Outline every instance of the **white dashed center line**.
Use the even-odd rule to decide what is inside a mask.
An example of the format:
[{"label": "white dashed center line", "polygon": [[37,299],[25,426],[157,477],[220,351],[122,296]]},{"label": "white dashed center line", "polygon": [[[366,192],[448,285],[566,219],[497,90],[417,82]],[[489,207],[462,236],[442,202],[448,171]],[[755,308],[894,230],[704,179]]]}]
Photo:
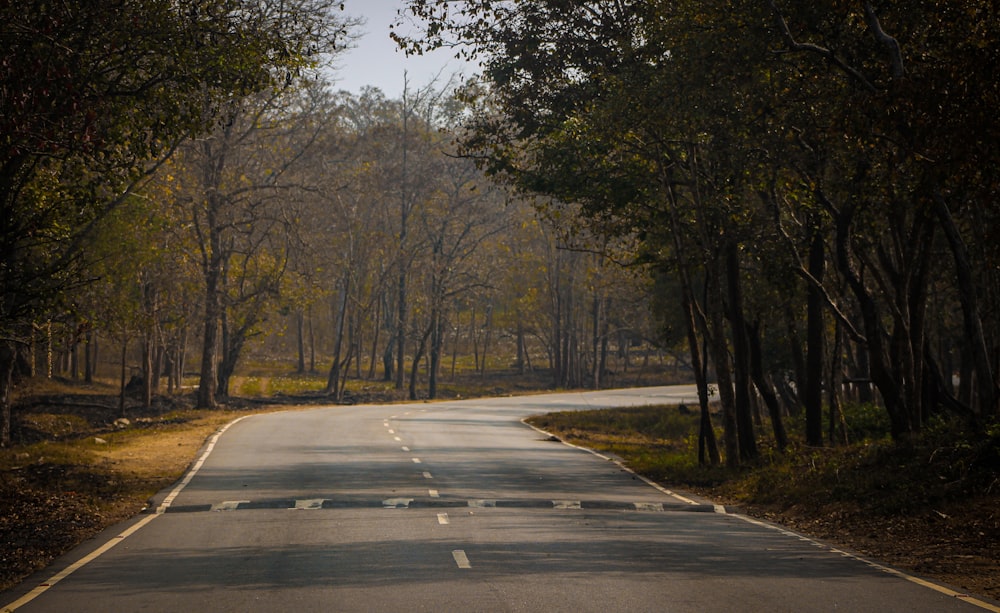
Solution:
[{"label": "white dashed center line", "polygon": [[435,489],[430,489],[429,488],[428,493],[431,498],[439,498],[440,496],[439,491]]},{"label": "white dashed center line", "polygon": [[432,473],[424,471],[426,472],[423,472],[423,477],[426,479],[433,479]]},{"label": "white dashed center line", "polygon": [[406,446],[402,446],[401,449],[401,450],[405,452],[409,452],[410,450],[411,449]]},{"label": "white dashed center line", "polygon": [[439,513],[437,515],[438,523],[441,525],[446,525],[450,524],[450,520],[447,513]]},{"label": "white dashed center line", "polygon": [[412,462],[416,464],[418,464],[422,463],[420,459],[418,458],[412,458]]}]

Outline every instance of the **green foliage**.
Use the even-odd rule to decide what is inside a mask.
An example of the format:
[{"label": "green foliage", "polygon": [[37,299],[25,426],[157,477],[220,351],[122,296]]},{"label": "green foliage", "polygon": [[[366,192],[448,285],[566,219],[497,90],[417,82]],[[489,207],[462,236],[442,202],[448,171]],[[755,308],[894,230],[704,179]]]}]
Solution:
[{"label": "green foliage", "polygon": [[842,408],[848,431],[848,440],[853,441],[877,441],[885,438],[889,434],[891,425],[884,409],[872,403],[864,404],[849,403]]}]

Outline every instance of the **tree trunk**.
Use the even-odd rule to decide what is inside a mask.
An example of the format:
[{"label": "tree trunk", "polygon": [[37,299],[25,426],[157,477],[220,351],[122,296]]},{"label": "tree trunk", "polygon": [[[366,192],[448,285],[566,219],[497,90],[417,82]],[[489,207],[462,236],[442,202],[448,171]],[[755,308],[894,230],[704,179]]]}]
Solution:
[{"label": "tree trunk", "polygon": [[417,400],[416,384],[418,376],[419,366],[425,352],[428,338],[431,332],[431,326],[429,326],[421,336],[416,352],[413,358],[410,371],[409,388],[409,400]]},{"label": "tree trunk", "polygon": [[712,260],[706,272],[708,288],[710,298],[707,303],[710,330],[708,331],[713,361],[716,373],[719,394],[723,415],[724,439],[727,466],[734,467],[739,465],[741,456],[739,446],[740,438],[731,368],[723,318],[723,297],[721,289],[717,261]]},{"label": "tree trunk", "polygon": [[396,342],[396,359],[395,388],[402,391],[404,383],[405,361],[406,325],[407,312],[406,303],[407,298],[406,293],[406,276],[405,272],[401,272],[399,276],[398,285],[398,302],[397,319]]},{"label": "tree trunk", "polygon": [[601,378],[599,352],[600,352],[600,338],[601,302],[597,291],[595,291],[592,301],[592,352],[593,358],[591,371],[593,389],[597,390],[601,388]]},{"label": "tree trunk", "polygon": [[84,369],[84,380],[88,385],[94,382],[94,362],[92,353],[96,352],[95,334],[92,327],[88,327],[85,336]]},{"label": "tree trunk", "polygon": [[743,307],[738,246],[734,241],[729,241],[725,248],[726,252],[726,270],[728,285],[730,318],[733,342],[736,415],[738,424],[740,456],[742,460],[751,460],[758,456],[750,394],[750,360]]},{"label": "tree trunk", "polygon": [[[217,365],[217,356],[219,328],[221,316],[221,300],[219,283],[221,275],[221,263],[213,250],[205,273],[206,281],[204,327],[199,385],[196,399],[197,407],[209,409],[216,408]],[[215,247],[221,250],[221,241],[213,240]]]},{"label": "tree trunk", "polygon": [[182,327],[177,349],[177,355],[175,360],[176,374],[176,385],[179,393],[183,393],[183,381],[186,365],[186,351],[189,335],[189,330],[186,322]]},{"label": "tree trunk", "polygon": [[[823,312],[824,300],[821,290],[811,283],[807,289],[807,328],[806,385],[803,396],[806,419],[806,445],[823,446],[822,423],[823,419],[822,404],[822,392],[824,352],[824,321]],[[825,259],[823,236],[817,228],[812,228],[809,258],[809,272],[816,283],[822,283],[824,277]]]},{"label": "tree trunk", "polygon": [[119,406],[119,412],[123,418],[125,416],[127,373],[127,356],[128,340],[123,338],[120,360],[120,383]]},{"label": "tree trunk", "polygon": [[443,347],[443,318],[438,308],[433,308],[431,315],[431,340],[429,353],[430,363],[428,370],[428,399],[435,399],[437,396],[437,388],[438,376],[440,368],[441,354]]},{"label": "tree trunk", "polygon": [[12,399],[13,375],[17,359],[17,352],[16,345],[10,341],[1,341],[0,346],[0,448],[9,448],[12,443]]},{"label": "tree trunk", "polygon": [[890,431],[894,440],[900,440],[909,435],[912,431],[904,401],[901,395],[899,386],[890,366],[884,344],[884,331],[876,302],[867,288],[854,269],[850,254],[850,229],[854,212],[851,208],[845,206],[836,219],[836,260],[838,268],[850,287],[858,303],[867,339],[869,364],[872,381],[880,393],[890,420]]},{"label": "tree trunk", "polygon": [[487,368],[487,357],[492,338],[493,311],[492,304],[487,307],[484,324],[485,328],[482,351],[482,358],[480,375],[485,377]]},{"label": "tree trunk", "polygon": [[774,436],[779,450],[784,451],[788,444],[788,438],[783,422],[783,418],[779,401],[771,383],[764,372],[760,337],[759,324],[755,323],[747,326],[747,336],[749,341],[751,376],[758,391],[767,406]]},{"label": "tree trunk", "polygon": [[310,306],[308,317],[308,326],[309,348],[309,373],[316,373],[316,339],[313,319]]},{"label": "tree trunk", "polygon": [[70,378],[75,381],[79,380],[79,350],[80,340],[77,334],[73,334],[70,339],[69,359],[70,363]]},{"label": "tree trunk", "polygon": [[[693,286],[690,273],[684,257],[685,251],[682,240],[675,192],[668,182],[667,187],[671,231],[677,260],[677,268],[681,283],[681,295],[692,367],[695,377],[700,409],[698,458],[700,465],[718,465],[721,461],[716,435],[711,419],[706,365],[707,359],[703,361],[703,354],[699,351],[698,324]],[[626,365],[628,358],[628,350],[626,346]],[[704,330],[706,339],[709,331]]]},{"label": "tree trunk", "polygon": [[802,350],[803,346],[796,321],[796,314],[789,300],[784,306],[783,313],[784,313],[786,329],[789,341],[789,349],[792,357],[794,368],[794,389],[788,385],[783,386],[785,396],[792,392],[790,400],[786,400],[786,406],[790,415],[796,417],[800,416],[802,411],[804,391],[807,386],[808,377],[805,357]]},{"label": "tree trunk", "polygon": [[525,374],[525,338],[524,327],[520,312],[517,313],[516,332],[516,360],[515,364],[518,374]]},{"label": "tree trunk", "polygon": [[717,465],[722,462],[710,413],[709,393],[706,373],[699,348],[695,312],[689,276],[686,271],[681,271],[682,283],[682,305],[684,310],[690,356],[695,378],[700,410],[698,456],[700,465]]},{"label": "tree trunk", "polygon": [[394,366],[395,362],[394,357],[394,349],[396,341],[395,335],[392,335],[389,340],[382,354],[383,369],[384,369],[383,381],[388,382],[392,382],[394,379]]},{"label": "tree trunk", "polygon": [[834,340],[834,346],[831,353],[827,399],[829,416],[828,431],[828,438],[831,445],[838,444],[846,445],[848,441],[846,424],[841,407],[840,393],[843,382],[843,366],[842,359],[844,334],[839,319],[835,323]]},{"label": "tree trunk", "polygon": [[142,365],[143,387],[143,407],[148,408],[152,406],[153,358],[153,341],[148,335],[143,338],[142,347]]},{"label": "tree trunk", "polygon": [[1000,406],[997,401],[1000,396],[994,376],[981,319],[976,288],[972,275],[972,268],[965,244],[959,232],[949,209],[941,194],[934,194],[935,212],[950,248],[955,265],[960,301],[962,306],[964,334],[975,373],[976,390],[978,403],[973,405],[980,416],[993,417],[1000,415]]},{"label": "tree trunk", "polygon": [[372,341],[370,346],[369,369],[366,377],[370,380],[374,379],[376,370],[379,339],[382,325],[381,314],[382,313],[381,300],[377,300],[375,306],[375,310],[374,319],[372,327]]},{"label": "tree trunk", "polygon": [[306,373],[305,356],[305,317],[303,309],[299,309],[296,313],[297,352],[297,367],[296,371],[299,375]]},{"label": "tree trunk", "polygon": [[345,331],[347,316],[347,310],[348,294],[350,287],[350,279],[346,276],[342,283],[342,289],[339,303],[337,307],[337,315],[335,323],[336,327],[336,335],[334,345],[333,361],[329,373],[325,393],[329,395],[336,395],[338,391],[341,366],[341,355]]}]

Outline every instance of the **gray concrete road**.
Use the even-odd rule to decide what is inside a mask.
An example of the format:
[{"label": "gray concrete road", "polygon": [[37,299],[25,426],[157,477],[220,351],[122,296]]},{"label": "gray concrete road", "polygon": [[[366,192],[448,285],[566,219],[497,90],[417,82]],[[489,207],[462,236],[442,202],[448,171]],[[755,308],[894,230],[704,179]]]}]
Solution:
[{"label": "gray concrete road", "polygon": [[936,611],[1000,610],[994,605],[887,569],[774,526],[765,525],[690,496],[653,487],[606,458],[553,441],[520,423],[521,418],[546,411],[695,400],[692,386],[401,405],[336,407],[254,416],[240,420],[214,439],[184,481],[157,496],[156,509],[112,530],[75,551],[3,598],[20,611],[576,611]]}]

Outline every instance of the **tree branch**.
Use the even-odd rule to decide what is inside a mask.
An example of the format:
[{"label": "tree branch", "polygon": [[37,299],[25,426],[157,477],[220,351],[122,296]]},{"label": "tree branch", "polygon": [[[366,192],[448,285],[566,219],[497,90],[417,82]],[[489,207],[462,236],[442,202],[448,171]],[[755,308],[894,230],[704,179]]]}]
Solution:
[{"label": "tree branch", "polygon": [[804,52],[819,55],[861,84],[866,89],[873,93],[877,91],[876,87],[863,75],[859,71],[848,65],[829,49],[812,43],[801,43],[795,40],[786,21],[777,6],[774,0],[769,0],[769,4],[773,12],[776,23],[787,45],[787,49],[775,53],[794,52]]},{"label": "tree branch", "polygon": [[892,65],[892,74],[894,78],[900,78],[904,76],[905,72],[901,49],[897,40],[884,31],[876,14],[871,4],[868,0],[864,0],[862,4],[864,9],[866,21],[872,32],[873,36],[878,43],[885,47]]}]

